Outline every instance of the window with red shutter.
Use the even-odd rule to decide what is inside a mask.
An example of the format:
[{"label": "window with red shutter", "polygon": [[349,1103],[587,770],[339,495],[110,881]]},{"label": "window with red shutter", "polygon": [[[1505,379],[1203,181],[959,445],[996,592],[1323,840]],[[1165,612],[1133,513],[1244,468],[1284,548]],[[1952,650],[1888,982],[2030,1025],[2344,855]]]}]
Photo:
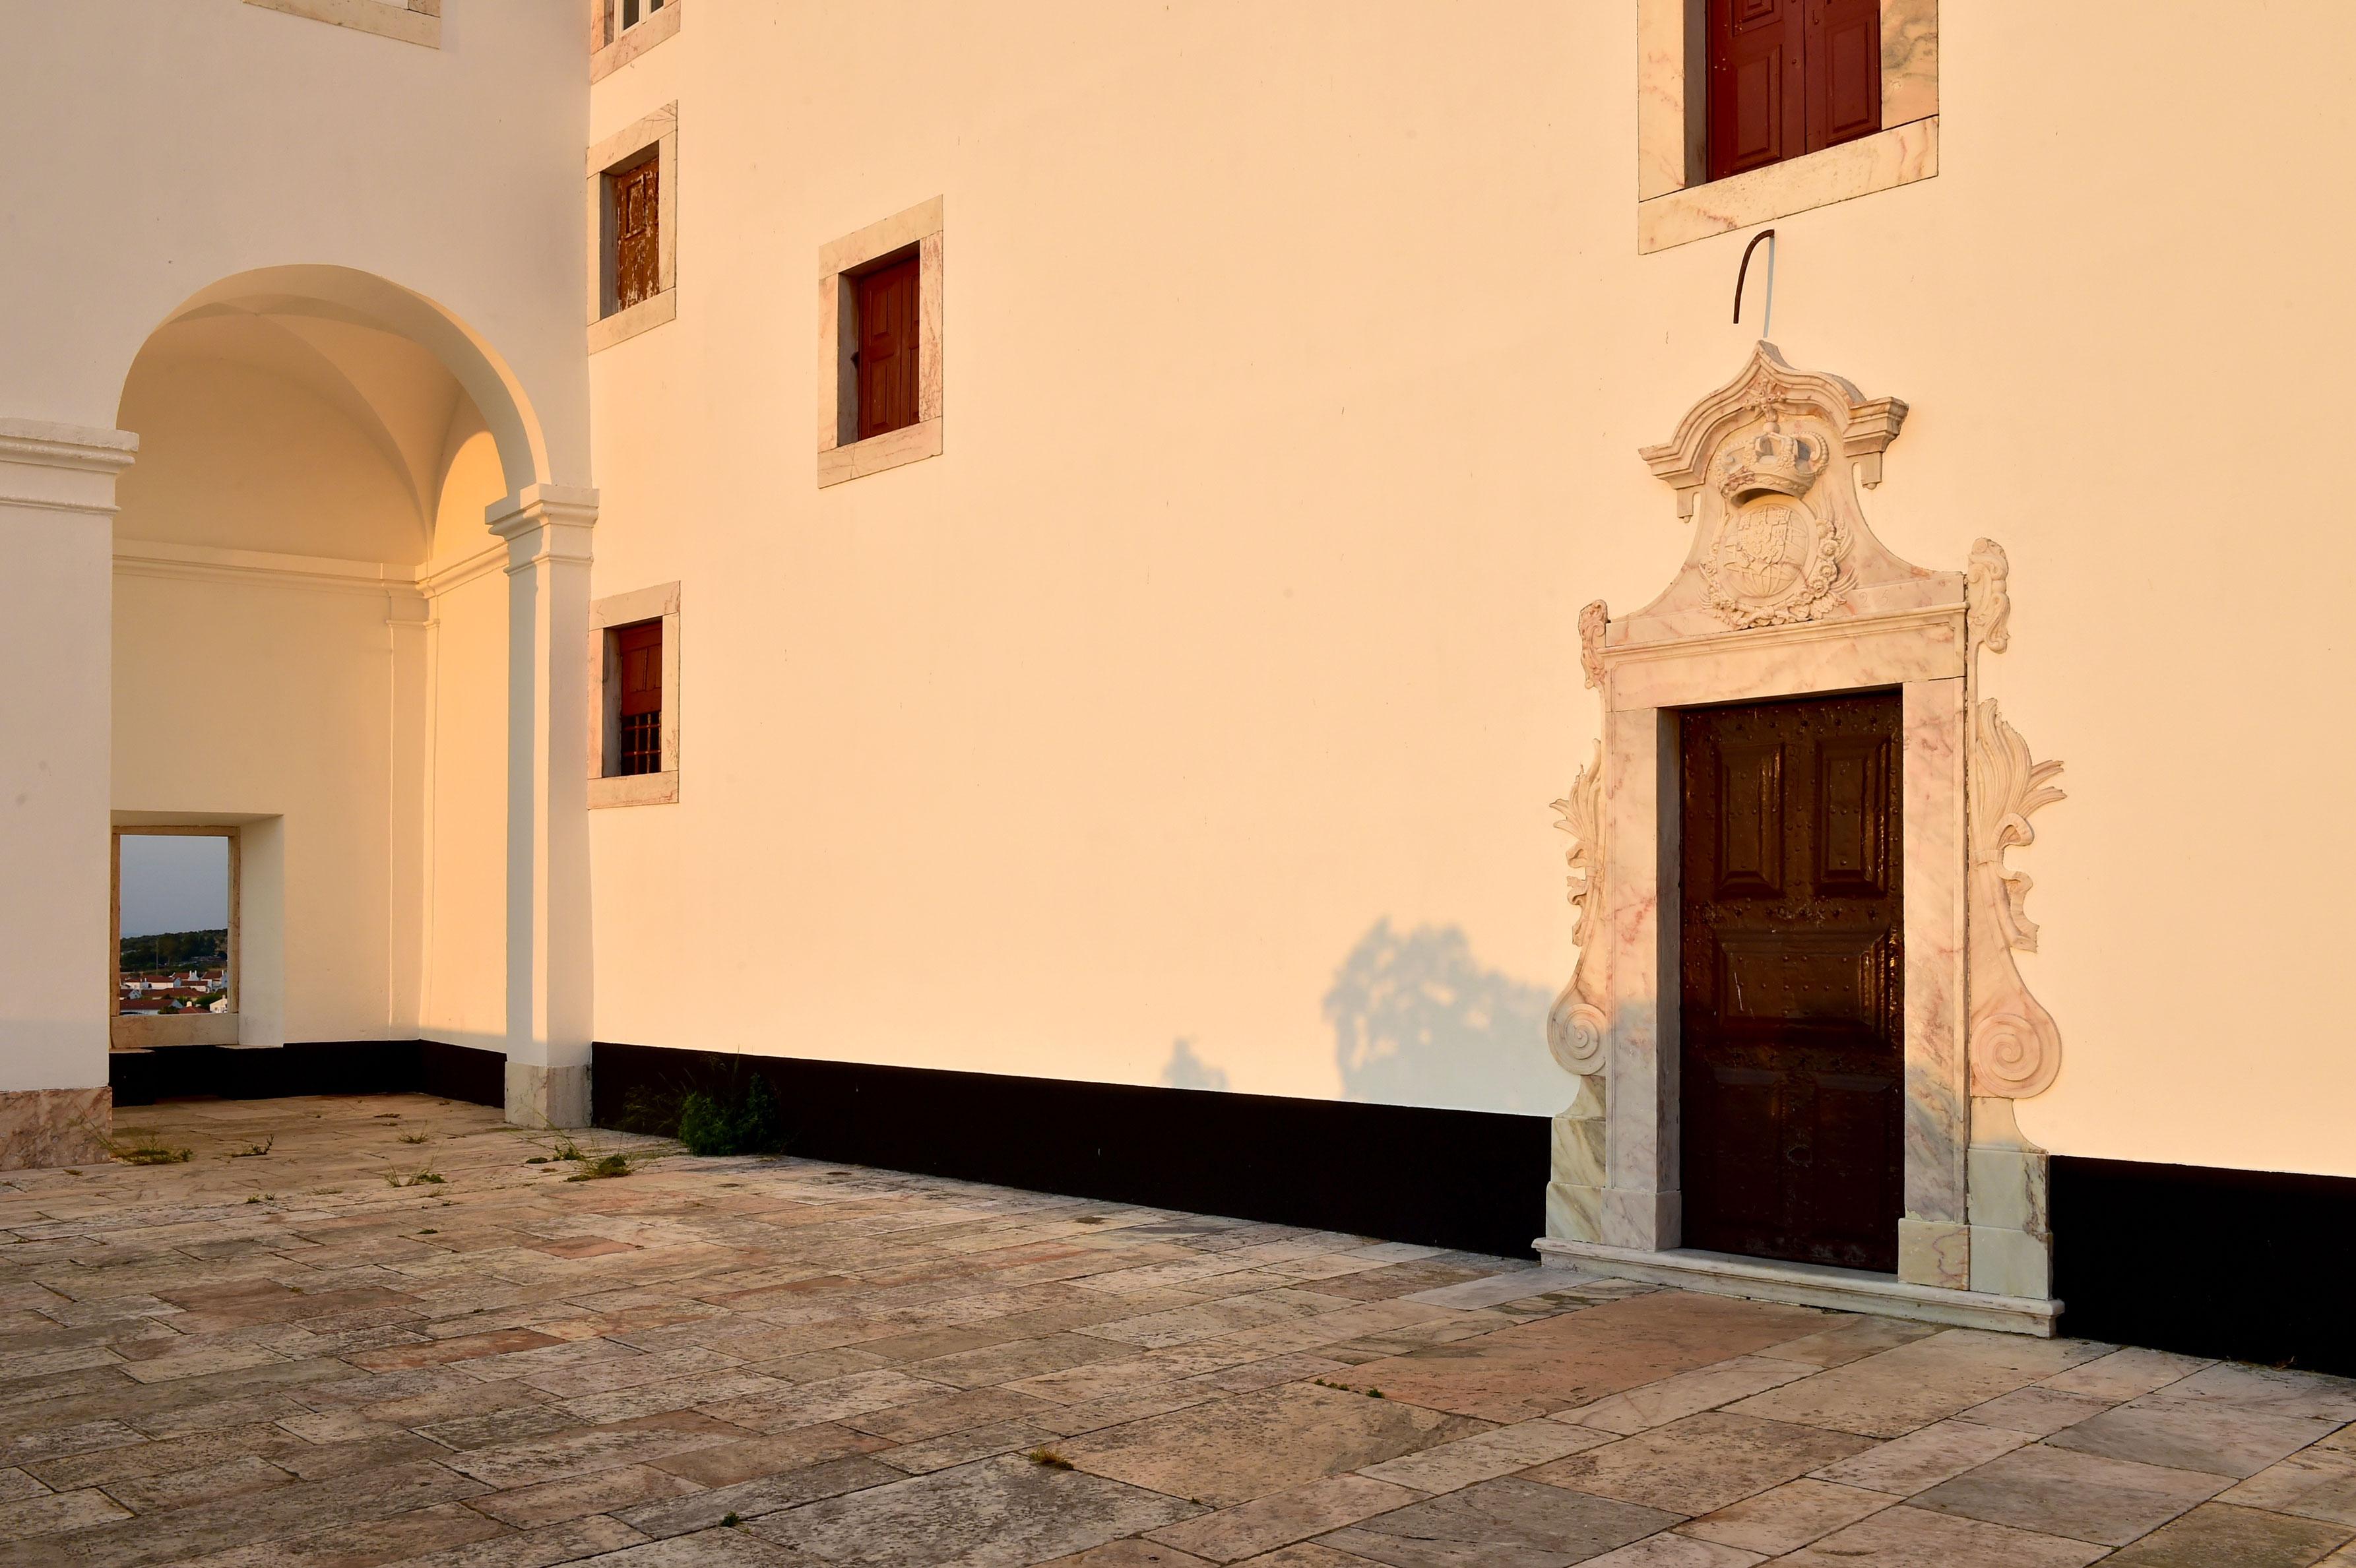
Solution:
[{"label": "window with red shutter", "polygon": [[619,312],[659,293],[659,158],[650,156],[633,167],[610,176],[615,253],[613,260],[613,310]]},{"label": "window with red shutter", "polygon": [[659,773],[662,768],[662,623],[657,620],[620,628],[614,632],[615,677],[619,689],[616,709],[618,731],[616,772],[624,776]]},{"label": "window with red shutter", "polygon": [[1869,134],[1880,129],[1880,18],[1878,0],[1708,0],[1708,177],[1723,178]]},{"label": "window with red shutter", "polygon": [[855,278],[857,438],[861,440],[917,423],[919,258],[913,255]]}]

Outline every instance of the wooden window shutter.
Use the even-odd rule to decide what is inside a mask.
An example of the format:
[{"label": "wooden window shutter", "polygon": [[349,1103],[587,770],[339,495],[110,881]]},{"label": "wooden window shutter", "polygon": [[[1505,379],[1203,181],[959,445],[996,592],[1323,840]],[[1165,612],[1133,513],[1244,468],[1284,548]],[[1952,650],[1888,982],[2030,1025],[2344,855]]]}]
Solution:
[{"label": "wooden window shutter", "polygon": [[1804,54],[1808,87],[1806,109],[1808,151],[1827,147],[1880,130],[1880,20],[1879,0],[1813,0],[1808,15]]},{"label": "wooden window shutter", "polygon": [[1880,23],[1879,0],[1708,0],[1708,175],[1713,181],[1839,144],[1880,130]]},{"label": "wooden window shutter", "polygon": [[858,439],[863,439],[917,422],[919,258],[913,256],[857,278],[855,308],[858,325],[857,374]]},{"label": "wooden window shutter", "polygon": [[1778,162],[1802,152],[1805,137],[1803,0],[1708,0],[1708,106],[1709,177],[1714,180]]},{"label": "wooden window shutter", "polygon": [[661,772],[662,622],[655,621],[620,628],[613,634],[618,697],[616,707],[618,726],[617,773],[626,776]]},{"label": "wooden window shutter", "polygon": [[629,308],[659,292],[659,158],[649,156],[642,164],[610,176],[614,219],[614,308],[617,311]]}]

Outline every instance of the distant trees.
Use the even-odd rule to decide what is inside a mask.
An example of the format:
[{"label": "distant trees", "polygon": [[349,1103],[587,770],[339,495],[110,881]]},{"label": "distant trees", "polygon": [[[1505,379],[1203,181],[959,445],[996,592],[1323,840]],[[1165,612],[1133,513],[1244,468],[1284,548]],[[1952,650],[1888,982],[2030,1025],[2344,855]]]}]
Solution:
[{"label": "distant trees", "polygon": [[124,973],[168,970],[209,964],[225,965],[227,961],[227,928],[159,933],[122,939],[120,944],[120,969]]}]

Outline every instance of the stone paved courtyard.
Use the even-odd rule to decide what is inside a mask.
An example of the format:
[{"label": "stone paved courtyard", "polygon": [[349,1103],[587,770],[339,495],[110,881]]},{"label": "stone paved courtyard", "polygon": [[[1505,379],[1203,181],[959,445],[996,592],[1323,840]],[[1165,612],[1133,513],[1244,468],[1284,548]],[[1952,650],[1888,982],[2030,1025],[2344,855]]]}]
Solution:
[{"label": "stone paved courtyard", "polygon": [[483,1109],[416,1096],[177,1104],[121,1113],[117,1130],[192,1151],[187,1162],[0,1178],[0,1563],[478,1568],[1066,1564],[1118,1568],[1248,1562],[1266,1568],[1828,1565],[2356,1564],[2356,1382],[2078,1341],[2040,1341],[1588,1280],[1504,1259],[790,1159],[698,1160],[612,1134],[584,1141],[641,1162],[607,1179]]}]

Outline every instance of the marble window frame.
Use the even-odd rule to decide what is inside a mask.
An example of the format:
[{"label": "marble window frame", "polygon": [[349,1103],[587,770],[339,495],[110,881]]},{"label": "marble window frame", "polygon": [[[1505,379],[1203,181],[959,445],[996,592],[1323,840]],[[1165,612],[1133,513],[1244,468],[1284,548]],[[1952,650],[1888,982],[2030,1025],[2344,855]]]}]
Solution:
[{"label": "marble window frame", "polygon": [[[587,805],[592,809],[677,803],[680,795],[680,584],[675,581],[592,601],[590,605],[587,650],[588,738]],[[624,775],[614,773],[619,756],[618,693],[614,685],[615,657],[612,630],[659,619],[662,625],[661,768],[653,773]]]},{"label": "marble window frame", "polygon": [[[677,318],[678,168],[678,105],[674,101],[589,147],[586,154],[586,214],[588,246],[587,352],[593,355]],[[658,291],[626,309],[615,309],[614,244],[610,177],[650,159],[658,160]]]},{"label": "marble window frame", "polygon": [[[821,488],[938,455],[943,452],[945,233],[944,199],[938,196],[820,247],[818,286],[817,485]],[[853,287],[855,278],[878,263],[913,253],[919,258],[917,422],[862,440],[856,437],[856,381]]]},{"label": "marble window frame", "polygon": [[1708,0],[1637,0],[1638,110],[1637,229],[1639,253],[1649,253],[1933,176],[1939,167],[1938,0],[1880,0],[1882,128],[1874,134],[1717,181],[1707,179],[1705,21]]},{"label": "marble window frame", "polygon": [[616,0],[589,0],[589,80],[594,85],[677,34],[685,0],[666,0],[662,7],[626,30],[618,28]]},{"label": "marble window frame", "polygon": [[441,44],[441,15],[443,0],[245,0],[246,4],[368,34],[438,49]]}]

